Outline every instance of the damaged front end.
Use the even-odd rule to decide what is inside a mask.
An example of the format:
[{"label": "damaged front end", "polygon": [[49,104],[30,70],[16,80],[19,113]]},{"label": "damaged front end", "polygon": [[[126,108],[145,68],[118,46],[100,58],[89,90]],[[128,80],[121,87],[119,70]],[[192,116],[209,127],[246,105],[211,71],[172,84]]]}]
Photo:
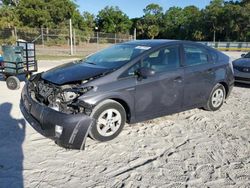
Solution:
[{"label": "damaged front end", "polygon": [[90,115],[93,106],[86,104],[82,101],[78,101],[78,97],[82,96],[84,94],[93,89],[93,87],[91,86],[84,87],[84,84],[88,82],[88,80],[82,81],[78,81],[71,83],[63,85],[56,85],[45,80],[41,79],[40,75],[35,76],[37,77],[31,79],[29,84],[29,88],[31,93],[35,99],[36,100],[40,103],[49,107],[57,111],[68,114],[75,114],[82,113],[88,115]]},{"label": "damaged front end", "polygon": [[43,135],[54,140],[57,144],[66,148],[77,149],[84,149],[86,138],[88,136],[89,130],[93,123],[96,121],[89,116],[92,110],[93,106],[85,103],[77,98],[81,96],[85,93],[93,89],[93,87],[83,87],[86,81],[82,82],[75,82],[70,84],[66,84],[61,86],[48,82],[41,78],[41,74],[37,74],[29,80],[23,88],[20,107],[23,114],[26,119],[31,125],[33,128]]}]

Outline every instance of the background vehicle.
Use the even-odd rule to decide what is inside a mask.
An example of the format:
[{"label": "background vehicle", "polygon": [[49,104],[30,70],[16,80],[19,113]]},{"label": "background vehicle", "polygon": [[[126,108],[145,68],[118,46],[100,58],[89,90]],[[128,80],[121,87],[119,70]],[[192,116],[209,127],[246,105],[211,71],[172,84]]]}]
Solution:
[{"label": "background vehicle", "polygon": [[0,52],[0,70],[3,66],[3,58]]},{"label": "background vehicle", "polygon": [[208,110],[214,111],[219,109],[223,105],[224,99],[228,97],[232,89],[234,83],[234,79],[232,67],[229,57],[211,48],[192,42],[164,40],[145,40],[141,41],[135,41],[116,45],[90,56],[83,60],[78,62],[74,62],[55,68],[43,73],[33,76],[24,88],[22,93],[21,108],[23,113],[26,118],[34,128],[43,134],[55,140],[59,144],[65,147],[82,149],[87,135],[96,140],[101,141],[107,141],[113,139],[121,132],[125,122],[130,123],[134,123],[198,107],[203,107]]},{"label": "background vehicle", "polygon": [[246,83],[250,83],[250,52],[246,54],[242,54],[241,58],[234,61],[233,62],[234,69],[235,81],[237,82]]}]

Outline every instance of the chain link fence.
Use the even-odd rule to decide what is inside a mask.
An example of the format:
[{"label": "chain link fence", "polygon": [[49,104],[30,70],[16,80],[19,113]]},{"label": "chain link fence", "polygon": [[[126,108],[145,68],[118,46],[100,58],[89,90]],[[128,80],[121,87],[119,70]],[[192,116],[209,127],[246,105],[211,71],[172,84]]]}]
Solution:
[{"label": "chain link fence", "polygon": [[[70,55],[71,51],[70,34],[69,29],[59,29],[37,28],[29,28],[25,27],[23,28],[10,28],[0,29],[0,46],[6,44],[15,44],[17,39],[22,39],[27,41],[36,43],[36,49],[37,55],[46,56],[61,56]],[[73,49],[74,55],[79,56],[85,56],[92,53],[104,48],[112,44],[114,44],[129,41],[134,39],[133,35],[125,34],[111,33],[107,33],[88,31],[84,31],[73,29],[72,36],[73,45]],[[200,42],[200,43],[225,51],[229,50],[240,51],[250,51],[250,42]]]},{"label": "chain link fence", "polygon": [[250,42],[198,42],[200,43],[217,49],[225,51],[250,51]]},{"label": "chain link fence", "polygon": [[[59,29],[37,28],[6,28],[4,29],[0,29],[0,45],[9,44],[15,44],[16,40],[20,39],[25,40],[29,42],[35,42],[36,46],[37,54],[40,55],[70,55],[70,33],[68,29]],[[133,40],[133,36],[128,34],[112,33],[104,33],[100,32],[84,31],[73,29],[72,42],[73,40],[73,49],[74,55],[82,55],[84,56],[94,52],[110,45],[114,44],[128,41]]]}]

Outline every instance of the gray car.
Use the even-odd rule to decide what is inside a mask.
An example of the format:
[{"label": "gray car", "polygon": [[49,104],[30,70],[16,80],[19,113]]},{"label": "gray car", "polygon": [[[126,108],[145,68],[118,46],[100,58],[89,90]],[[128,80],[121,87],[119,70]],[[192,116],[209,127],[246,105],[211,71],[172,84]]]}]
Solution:
[{"label": "gray car", "polygon": [[250,52],[246,54],[242,54],[242,56],[241,58],[234,61],[233,62],[234,71],[235,79],[236,82],[245,83],[250,84]]},{"label": "gray car", "polygon": [[45,136],[55,140],[57,144],[67,148],[83,149],[87,136],[98,141],[108,141],[118,136],[126,123],[131,124],[195,108],[202,108],[212,111],[218,110],[231,92],[234,82],[233,69],[229,57],[216,50],[194,42],[166,40],[140,40],[114,45],[82,60],[69,63],[39,74],[32,76],[23,89],[20,106],[24,116],[33,128]]}]

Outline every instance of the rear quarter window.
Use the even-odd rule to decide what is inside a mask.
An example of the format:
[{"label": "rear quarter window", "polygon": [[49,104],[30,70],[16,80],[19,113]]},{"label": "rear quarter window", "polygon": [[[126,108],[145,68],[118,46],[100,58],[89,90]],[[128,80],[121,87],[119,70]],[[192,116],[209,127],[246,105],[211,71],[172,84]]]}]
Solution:
[{"label": "rear quarter window", "polygon": [[210,54],[212,63],[218,63],[218,55],[217,51],[213,51],[215,50],[211,51],[210,50]]}]

